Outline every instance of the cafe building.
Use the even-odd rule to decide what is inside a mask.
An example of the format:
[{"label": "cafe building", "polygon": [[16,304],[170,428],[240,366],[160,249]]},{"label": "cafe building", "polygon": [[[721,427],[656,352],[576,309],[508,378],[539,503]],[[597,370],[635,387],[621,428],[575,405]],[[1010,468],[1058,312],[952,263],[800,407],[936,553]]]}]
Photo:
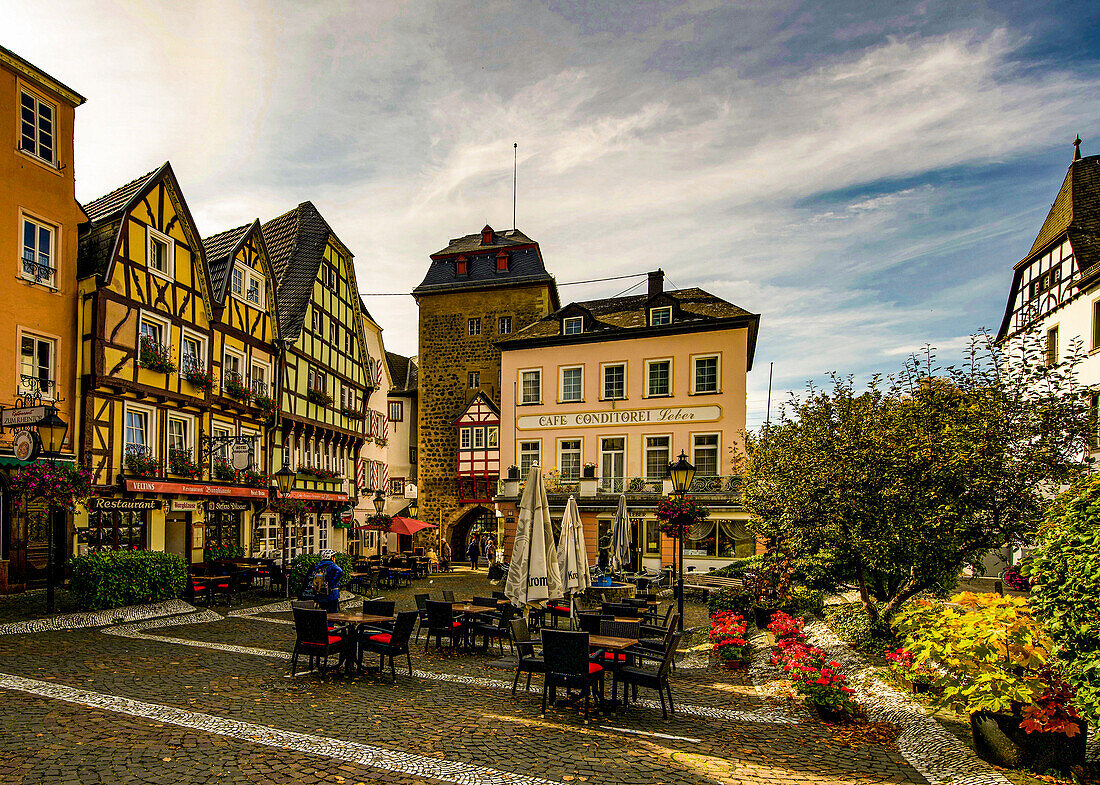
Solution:
[{"label": "cafe building", "polygon": [[612,522],[621,495],[625,494],[632,530],[632,567],[655,570],[672,565],[675,541],[660,535],[655,504],[671,491],[666,468],[682,451],[697,470],[689,493],[710,508],[710,515],[684,546],[685,569],[706,572],[759,550],[746,525],[749,516],[740,503],[734,457],[742,449],[746,420],[746,377],[752,366],[760,316],[698,288],[665,291],[662,271],[650,272],[647,294],[571,303],[497,343],[502,351],[501,467],[512,467],[495,502],[501,514],[505,554],[510,554],[522,481],[533,464],[542,467],[555,526],[559,523],[570,494],[578,499],[590,564],[607,564]]}]

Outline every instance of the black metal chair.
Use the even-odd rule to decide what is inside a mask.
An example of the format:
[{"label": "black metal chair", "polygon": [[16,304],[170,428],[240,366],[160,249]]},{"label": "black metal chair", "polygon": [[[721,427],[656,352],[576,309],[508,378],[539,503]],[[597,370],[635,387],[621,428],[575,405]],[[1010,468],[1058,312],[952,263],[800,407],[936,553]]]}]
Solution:
[{"label": "black metal chair", "polygon": [[476,624],[471,631],[473,636],[482,635],[484,644],[483,648],[487,651],[490,639],[495,639],[499,641],[501,654],[503,657],[503,641],[507,639],[510,644],[510,649],[514,651],[510,626],[515,610],[512,605],[505,605],[494,623],[485,622]]},{"label": "black metal chair", "polygon": [[213,595],[212,600],[216,601],[216,597],[224,596],[226,601],[227,606],[232,605],[233,596],[239,596],[240,590],[241,574],[239,571],[235,571],[226,576],[225,580],[219,580],[213,584]]},{"label": "black metal chair", "polygon": [[[676,631],[679,614],[674,612],[669,619],[668,627],[660,639],[648,638],[641,638],[634,648],[634,653],[642,659],[655,660],[661,659],[667,649],[673,635]],[[674,658],[670,666],[672,672],[676,673],[676,666]],[[644,635],[644,625],[642,634]]]},{"label": "black metal chair", "polygon": [[[621,665],[613,672],[612,699],[616,697],[618,683],[623,682],[624,702],[629,698],[628,686],[640,687],[656,690],[660,697],[663,718],[667,719],[669,712],[675,714],[669,679],[669,673],[681,635],[680,631],[674,631],[670,638],[669,644],[656,669],[650,669],[629,665]],[[666,693],[668,698],[668,709],[665,708],[665,697]]]},{"label": "black metal chair", "polygon": [[[620,622],[612,619],[601,620],[598,633],[600,636],[637,639],[640,622]],[[614,670],[625,664],[633,663],[633,656],[627,652],[618,652],[608,651],[602,653],[599,659],[595,660],[610,670]]]},{"label": "black metal chair", "polygon": [[[375,615],[393,617],[395,613],[396,602],[385,600],[363,600],[363,613],[369,615]],[[391,631],[395,622],[380,622],[362,626],[377,629],[383,631]]]},{"label": "black metal chair", "polygon": [[542,713],[546,711],[548,694],[554,699],[557,687],[582,690],[584,694],[584,722],[588,723],[590,694],[594,694],[599,705],[602,700],[603,666],[589,660],[589,634],[584,632],[542,629],[542,637],[545,672],[542,699]]},{"label": "black metal chair", "polygon": [[490,597],[478,596],[474,596],[471,601],[471,605],[486,607],[494,610],[478,614],[478,623],[495,621],[498,617],[497,604],[497,599]]},{"label": "black metal chair", "polygon": [[562,598],[548,600],[543,612],[551,617],[554,629],[558,627],[558,618],[572,619],[572,599]]},{"label": "black metal chair", "polygon": [[530,691],[531,677],[533,673],[545,674],[545,660],[537,654],[525,619],[517,618],[510,622],[512,636],[518,656],[516,674],[512,688],[512,694],[515,694],[521,673],[526,672],[527,676],[525,691]]},{"label": "black metal chair", "polygon": [[418,617],[418,612],[414,611],[398,613],[391,632],[366,631],[359,639],[358,665],[361,669],[364,652],[376,653],[380,656],[379,667],[384,667],[384,661],[387,656],[390,660],[391,678],[395,681],[394,657],[403,653],[407,659],[409,675],[413,675],[409,644],[409,640]]},{"label": "black metal chair", "polygon": [[613,620],[614,617],[593,613],[578,613],[577,618],[579,629],[592,635],[599,635],[601,622],[605,620]]},{"label": "black metal chair", "polygon": [[428,622],[425,649],[426,651],[433,634],[436,638],[437,648],[442,646],[441,640],[445,637],[450,639],[452,647],[457,647],[459,640],[464,636],[465,630],[463,623],[454,618],[453,609],[450,603],[427,600],[425,604]]},{"label": "black metal chair", "polygon": [[415,594],[414,598],[417,608],[418,617],[416,629],[416,634],[415,638],[418,643],[421,629],[427,627],[427,608],[426,603],[430,598],[430,594]]},{"label": "black metal chair", "polygon": [[[344,655],[349,640],[343,630],[329,630],[327,623],[327,613],[323,609],[292,606],[296,635],[296,639],[291,662],[291,675],[297,674],[297,661],[300,654],[308,654],[310,670],[318,669],[323,676],[328,667],[328,657],[334,653]],[[319,669],[317,664],[322,658],[324,663]]]},{"label": "black metal chair", "polygon": [[453,590],[443,590],[442,593],[445,602],[454,603],[455,601],[455,594]]},{"label": "black metal chair", "polygon": [[622,603],[603,602],[601,605],[601,613],[617,617],[640,618],[643,614],[643,609],[638,607]]}]

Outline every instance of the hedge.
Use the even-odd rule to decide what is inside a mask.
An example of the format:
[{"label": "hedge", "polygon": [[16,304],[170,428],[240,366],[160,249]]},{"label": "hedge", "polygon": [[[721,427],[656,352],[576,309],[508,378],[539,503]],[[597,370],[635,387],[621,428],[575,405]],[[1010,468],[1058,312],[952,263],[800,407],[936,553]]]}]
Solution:
[{"label": "hedge", "polygon": [[752,620],[753,594],[744,588],[725,588],[711,593],[708,600],[708,611],[711,616],[721,611],[732,611],[745,619]]},{"label": "hedge", "polygon": [[714,570],[707,573],[709,575],[721,577],[741,577],[744,573],[758,569],[764,564],[765,556],[758,555],[756,556],[738,558],[731,561],[728,565]]},{"label": "hedge", "polygon": [[879,656],[887,649],[897,647],[901,642],[888,624],[883,622],[873,627],[865,609],[859,602],[830,606],[825,618],[827,624],[842,640],[868,655]]},{"label": "hedge", "polygon": [[97,610],[132,605],[154,603],[179,598],[185,589],[188,572],[183,558],[178,555],[155,551],[109,551],[74,557],[69,561],[70,590],[78,606],[87,610]]},{"label": "hedge", "polygon": [[[289,571],[290,588],[296,595],[300,595],[305,588],[307,580],[315,567],[321,560],[319,554],[300,554],[291,563]],[[348,554],[337,552],[333,558],[336,563],[343,571],[342,584],[346,584],[352,570],[353,560]]]}]

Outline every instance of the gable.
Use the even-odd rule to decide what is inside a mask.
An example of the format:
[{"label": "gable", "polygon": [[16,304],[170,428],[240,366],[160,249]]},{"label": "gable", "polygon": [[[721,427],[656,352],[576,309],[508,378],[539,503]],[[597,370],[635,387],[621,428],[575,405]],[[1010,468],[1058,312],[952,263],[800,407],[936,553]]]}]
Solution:
[{"label": "gable", "polygon": [[463,425],[483,423],[495,424],[499,423],[500,417],[499,410],[488,397],[479,391],[455,421],[455,425]]}]

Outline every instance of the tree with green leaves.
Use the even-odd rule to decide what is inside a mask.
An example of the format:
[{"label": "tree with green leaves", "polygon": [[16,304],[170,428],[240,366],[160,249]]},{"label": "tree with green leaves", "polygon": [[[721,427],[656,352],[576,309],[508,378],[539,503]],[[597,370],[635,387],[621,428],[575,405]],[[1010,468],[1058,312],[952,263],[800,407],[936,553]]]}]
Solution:
[{"label": "tree with green leaves", "polygon": [[908,599],[921,592],[949,593],[963,565],[976,564],[989,550],[1027,542],[1058,489],[1082,473],[1090,423],[1088,399],[1073,373],[1081,353],[1078,345],[1067,362],[1046,366],[1039,336],[1025,335],[1004,347],[982,335],[974,336],[960,365],[938,367],[932,348],[909,358],[898,375],[874,378],[860,391],[851,377],[833,376],[830,391],[811,387],[801,399],[792,398],[777,421],[748,436],[743,501],[754,517],[753,526],[774,551],[822,561],[856,587],[873,625],[890,619]]}]

